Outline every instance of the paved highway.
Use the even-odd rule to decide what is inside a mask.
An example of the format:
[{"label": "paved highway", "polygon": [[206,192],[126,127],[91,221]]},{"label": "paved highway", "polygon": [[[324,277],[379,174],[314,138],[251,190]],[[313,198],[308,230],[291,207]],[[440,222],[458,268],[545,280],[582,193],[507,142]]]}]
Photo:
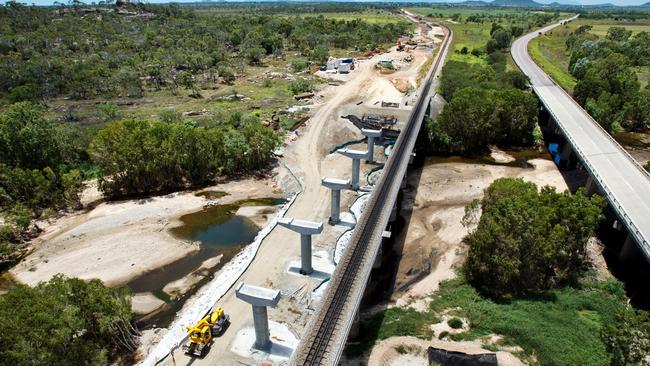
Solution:
[{"label": "paved highway", "polygon": [[[574,151],[608,199],[613,209],[617,212],[619,219],[623,222],[645,256],[650,261],[650,175],[583,109],[534,62],[528,53],[527,47],[529,42],[541,32],[546,32],[560,25],[556,23],[517,39],[511,47],[512,57],[523,73],[529,77],[533,89],[571,144]],[[574,20],[576,16],[566,20]]]}]

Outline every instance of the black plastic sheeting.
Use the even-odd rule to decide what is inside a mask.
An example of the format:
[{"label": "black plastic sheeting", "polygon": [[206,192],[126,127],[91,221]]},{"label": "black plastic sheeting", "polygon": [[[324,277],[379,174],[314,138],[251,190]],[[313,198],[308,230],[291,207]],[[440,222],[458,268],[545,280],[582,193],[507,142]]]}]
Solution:
[{"label": "black plastic sheeting", "polygon": [[490,353],[469,355],[461,352],[457,352],[449,351],[432,347],[428,347],[428,359],[429,363],[435,362],[443,366],[498,366],[497,358],[495,353]]}]

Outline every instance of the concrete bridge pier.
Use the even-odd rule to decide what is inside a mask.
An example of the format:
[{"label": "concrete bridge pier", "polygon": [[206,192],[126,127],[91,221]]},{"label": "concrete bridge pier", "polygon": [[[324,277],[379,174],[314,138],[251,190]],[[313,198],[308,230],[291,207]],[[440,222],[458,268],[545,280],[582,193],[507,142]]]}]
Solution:
[{"label": "concrete bridge pier", "polygon": [[322,177],[322,185],[331,190],[331,211],[329,221],[330,224],[334,225],[340,222],[340,202],[341,190],[347,189],[351,189],[351,180],[345,180],[332,178],[328,178]]},{"label": "concrete bridge pier", "polygon": [[565,141],[562,146],[562,148],[560,154],[561,163],[564,163],[564,166],[569,169],[573,167],[575,162],[575,155],[573,151],[573,149],[571,145],[568,141]]},{"label": "concrete bridge pier", "polygon": [[363,135],[367,137],[367,147],[368,151],[366,161],[366,163],[374,163],[374,151],[375,139],[381,137],[382,133],[382,130],[363,129],[361,131]]},{"label": "concrete bridge pier", "polygon": [[597,193],[599,188],[597,184],[594,180],[592,176],[589,176],[585,185],[585,195],[590,196],[596,193]]},{"label": "concrete bridge pier", "polygon": [[301,266],[300,273],[304,275],[313,273],[312,260],[312,243],[311,236],[315,234],[320,234],[323,229],[323,224],[319,222],[314,222],[302,220],[298,220],[291,218],[281,218],[278,220],[278,224],[300,234],[301,240]]},{"label": "concrete bridge pier", "polygon": [[253,316],[256,339],[253,347],[260,350],[268,350],[271,345],[268,323],[267,307],[275,307],[279,301],[280,297],[280,291],[254,286],[246,285],[241,281],[235,289],[237,298],[252,305]]},{"label": "concrete bridge pier", "polygon": [[366,158],[369,152],[365,151],[353,150],[347,148],[345,149],[341,149],[337,150],[338,153],[344,156],[348,157],[352,159],[352,169],[351,186],[353,190],[358,190],[360,186],[359,180],[360,172],[360,160]]},{"label": "concrete bridge pier", "polygon": [[630,263],[636,261],[640,256],[640,251],[634,239],[631,234],[628,234],[625,241],[619,254],[619,261],[626,263]]}]

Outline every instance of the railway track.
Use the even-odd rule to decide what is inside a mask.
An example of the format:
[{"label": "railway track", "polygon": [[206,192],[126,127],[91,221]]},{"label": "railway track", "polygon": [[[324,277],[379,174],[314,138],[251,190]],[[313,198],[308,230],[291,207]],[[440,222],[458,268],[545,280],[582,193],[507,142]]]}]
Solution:
[{"label": "railway track", "polygon": [[[331,282],[330,287],[320,309],[315,315],[294,356],[293,365],[300,366],[333,365],[337,364],[346,339],[352,322],[349,316],[345,319],[340,319],[351,312],[353,317],[356,312],[381,240],[382,233],[385,228],[404,174],[432,93],[432,87],[436,73],[442,62],[452,36],[450,30],[446,30],[445,38],[423,85],[420,90],[420,95],[404,129],[400,134],[385,167],[379,182],[375,187],[366,208],[357,225],[345,254],[344,260],[340,262]],[[332,344],[338,341],[337,347],[332,350]]]}]

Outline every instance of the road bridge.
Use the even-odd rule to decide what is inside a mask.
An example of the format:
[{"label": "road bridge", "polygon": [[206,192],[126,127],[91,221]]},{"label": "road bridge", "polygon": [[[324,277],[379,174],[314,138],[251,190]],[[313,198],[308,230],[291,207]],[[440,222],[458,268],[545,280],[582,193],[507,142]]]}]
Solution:
[{"label": "road bridge", "polygon": [[575,19],[577,15],[571,18],[545,27],[540,30],[525,35],[515,41],[511,48],[512,58],[529,80],[533,90],[553,119],[582,165],[590,175],[590,180],[600,188],[600,192],[606,197],[621,223],[626,227],[629,234],[626,245],[630,246],[635,243],[648,260],[650,259],[650,175],[605,130],[534,62],[528,53],[527,47],[530,40],[568,21]]},{"label": "road bridge", "polygon": [[309,323],[297,349],[293,355],[292,364],[302,366],[325,365],[338,365],[347,338],[358,311],[359,306],[382,240],[382,236],[387,225],[412,153],[423,120],[431,99],[435,92],[442,62],[445,58],[452,38],[451,30],[445,30],[445,38],[435,59],[418,93],[418,99],[404,128],[399,135],[379,181],[375,186],[365,209],[358,222],[346,251],[338,265],[321,304]]}]

